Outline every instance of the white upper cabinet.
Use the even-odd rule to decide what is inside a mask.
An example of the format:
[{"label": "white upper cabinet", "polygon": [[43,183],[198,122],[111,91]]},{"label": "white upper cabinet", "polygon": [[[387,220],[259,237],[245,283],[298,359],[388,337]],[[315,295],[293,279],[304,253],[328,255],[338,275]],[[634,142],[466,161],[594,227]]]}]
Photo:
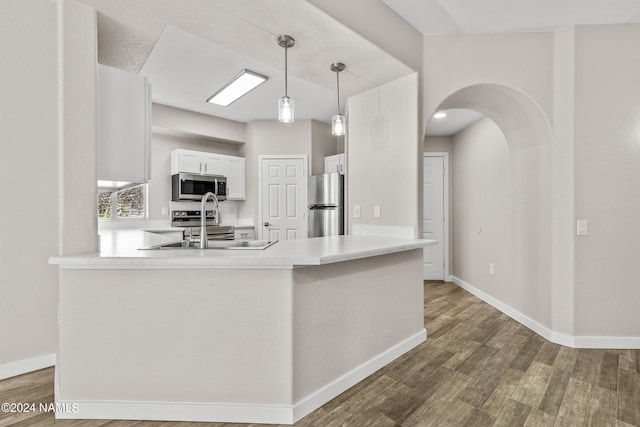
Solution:
[{"label": "white upper cabinet", "polygon": [[338,155],[326,156],[324,160],[324,173],[339,173],[344,175],[346,173],[345,160],[345,154],[336,154]]},{"label": "white upper cabinet", "polygon": [[[203,173],[203,158],[202,153],[198,152],[183,150],[177,150],[172,153],[172,174],[182,172],[199,174]],[[174,162],[174,152],[176,157]]]},{"label": "white upper cabinet", "polygon": [[218,175],[227,177],[227,200],[245,200],[246,194],[245,159],[241,157],[231,156],[205,152],[178,149],[171,152],[171,174],[182,173],[190,173],[206,175]]},{"label": "white upper cabinet", "polygon": [[225,172],[224,174],[227,178],[227,200],[246,200],[246,189],[245,166],[245,159],[240,157],[227,157],[225,164]]},{"label": "white upper cabinet", "polygon": [[196,151],[178,149],[171,152],[171,174],[181,173],[179,172],[207,175],[224,175],[225,169],[225,156],[219,154]]},{"label": "white upper cabinet", "polygon": [[204,153],[203,159],[203,163],[204,167],[203,173],[209,175],[225,175],[225,158],[226,156],[214,154]]},{"label": "white upper cabinet", "polygon": [[137,183],[143,183],[148,181],[150,174],[150,143],[151,89],[146,77],[98,64],[97,127],[97,175],[99,180],[132,182]]}]

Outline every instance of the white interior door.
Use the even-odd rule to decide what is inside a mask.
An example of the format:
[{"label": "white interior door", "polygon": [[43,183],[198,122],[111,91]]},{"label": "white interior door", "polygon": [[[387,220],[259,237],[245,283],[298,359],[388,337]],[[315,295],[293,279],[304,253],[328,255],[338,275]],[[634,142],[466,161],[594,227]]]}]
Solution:
[{"label": "white interior door", "polygon": [[423,238],[428,239],[437,240],[438,244],[434,246],[429,246],[424,249],[424,280],[444,280],[445,254],[444,236],[445,230],[445,204],[444,189],[445,179],[444,157],[430,157],[424,156],[424,163],[423,209]]},{"label": "white interior door", "polygon": [[271,240],[289,240],[307,237],[307,189],[306,158],[302,157],[293,157],[291,158],[261,158],[261,238]]}]

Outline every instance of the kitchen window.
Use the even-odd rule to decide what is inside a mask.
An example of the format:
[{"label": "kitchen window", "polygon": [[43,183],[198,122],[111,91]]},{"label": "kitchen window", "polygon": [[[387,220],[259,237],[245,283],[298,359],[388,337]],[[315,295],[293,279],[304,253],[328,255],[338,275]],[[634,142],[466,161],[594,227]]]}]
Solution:
[{"label": "kitchen window", "polygon": [[99,191],[97,199],[97,212],[99,220],[116,220],[147,219],[147,184],[141,184],[127,189],[116,191]]}]

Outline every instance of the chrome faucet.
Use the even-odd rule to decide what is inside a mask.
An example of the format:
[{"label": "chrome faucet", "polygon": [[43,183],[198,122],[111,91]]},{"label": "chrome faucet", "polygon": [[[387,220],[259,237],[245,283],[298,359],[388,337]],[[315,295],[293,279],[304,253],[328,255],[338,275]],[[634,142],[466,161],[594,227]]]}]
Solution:
[{"label": "chrome faucet", "polygon": [[202,197],[201,204],[201,212],[200,239],[200,243],[199,245],[200,249],[207,249],[208,245],[208,237],[206,222],[206,203],[211,196],[215,203],[215,207],[214,216],[216,225],[219,221],[219,204],[217,196],[213,192],[208,192]]}]

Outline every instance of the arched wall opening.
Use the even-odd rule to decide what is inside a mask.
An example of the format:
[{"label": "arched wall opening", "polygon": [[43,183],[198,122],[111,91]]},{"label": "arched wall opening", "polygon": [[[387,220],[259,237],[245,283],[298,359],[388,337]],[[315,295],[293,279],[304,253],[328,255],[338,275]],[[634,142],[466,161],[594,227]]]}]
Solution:
[{"label": "arched wall opening", "polygon": [[[549,338],[552,330],[552,265],[553,261],[552,238],[552,159],[553,137],[549,121],[540,107],[526,94],[506,86],[491,84],[478,84],[461,89],[444,98],[431,114],[439,110],[466,109],[480,112],[485,118],[453,136],[451,203],[451,271],[454,281],[473,290],[511,316]],[[482,141],[493,146],[485,146],[490,153],[483,153]],[[490,274],[489,264],[494,264],[494,274]],[[574,309],[571,302],[567,308]]]}]

